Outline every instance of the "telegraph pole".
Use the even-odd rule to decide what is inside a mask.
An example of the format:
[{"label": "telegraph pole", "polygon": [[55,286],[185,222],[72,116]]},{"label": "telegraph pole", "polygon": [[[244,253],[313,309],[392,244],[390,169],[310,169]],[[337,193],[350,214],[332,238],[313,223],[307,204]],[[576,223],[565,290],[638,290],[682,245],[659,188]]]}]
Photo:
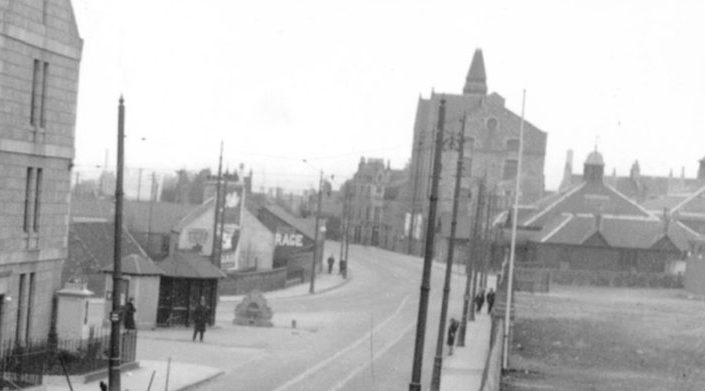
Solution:
[{"label": "telegraph pole", "polygon": [[450,230],[450,237],[449,241],[442,300],[437,342],[432,375],[431,386],[431,391],[440,391],[440,386],[442,365],[446,318],[447,316],[451,275],[453,263],[453,256],[457,223],[458,204],[460,192],[462,172],[462,166],[464,153],[465,123],[466,118],[464,114],[462,119],[462,123],[459,134],[459,145],[454,192],[453,196],[452,215]]},{"label": "telegraph pole", "polygon": [[218,231],[219,227],[219,219],[220,217],[219,210],[221,203],[221,181],[222,171],[223,149],[223,141],[221,141],[220,148],[220,153],[217,177],[216,182],[215,207],[214,208],[214,223],[212,239],[213,239],[211,255],[211,261],[214,265],[218,264],[220,257],[218,253],[219,249],[218,243],[219,239]]},{"label": "telegraph pole", "polygon": [[143,169],[141,166],[138,170],[138,184],[137,197],[137,201],[141,201],[141,191],[142,179]]},{"label": "telegraph pole", "polygon": [[124,148],[124,121],[125,109],[122,95],[119,100],[118,115],[117,165],[115,200],[114,243],[112,310],[110,316],[111,325],[110,344],[109,367],[109,391],[121,391],[120,364],[120,344],[121,340],[120,335],[121,304],[120,300],[122,275],[121,270],[121,254],[123,193]]},{"label": "telegraph pole", "polygon": [[219,217],[218,254],[215,265],[220,269],[222,265],[223,241],[224,230],[225,222],[225,211],[226,199],[228,190],[228,180],[229,170],[227,169],[223,176],[222,183],[223,181],[221,192],[221,206],[219,210]]},{"label": "telegraph pole", "polygon": [[157,195],[156,182],[156,174],[154,171],[152,174],[152,179],[150,199],[149,214],[148,218],[147,237],[147,245],[151,250],[151,235],[153,212],[154,203],[155,203]]},{"label": "telegraph pole", "polygon": [[417,203],[417,192],[419,176],[419,170],[421,162],[422,140],[422,133],[419,131],[418,138],[416,158],[416,166],[414,178],[414,185],[412,195],[412,200],[410,218],[408,238],[408,246],[407,253],[412,255],[413,251],[413,239],[415,227],[416,201]]},{"label": "telegraph pole", "polygon": [[314,248],[311,271],[311,276],[309,293],[315,293],[315,272],[318,253],[319,229],[322,199],[322,191],[323,175],[323,171],[320,171],[319,183],[318,196],[318,200],[317,211],[315,221]]},{"label": "telegraph pole", "polygon": [[516,245],[516,237],[518,214],[518,207],[520,187],[520,181],[522,164],[523,144],[524,119],[525,101],[526,92],[524,89],[523,93],[519,143],[517,170],[516,179],[512,220],[512,228],[510,250],[510,255],[508,271],[507,289],[507,293],[504,324],[503,346],[504,346],[502,369],[507,369],[508,365],[510,323],[511,319],[510,315],[512,302],[514,265]]},{"label": "telegraph pole", "polygon": [[409,391],[421,391],[421,374],[423,361],[423,352],[425,336],[428,304],[430,289],[430,282],[431,270],[434,254],[434,247],[436,216],[436,212],[438,200],[438,189],[442,159],[441,161],[445,116],[445,106],[446,102],[443,96],[440,102],[434,150],[431,190],[429,201],[429,210],[427,223],[422,280],[420,290],[420,295],[413,362],[412,377],[409,387]]}]

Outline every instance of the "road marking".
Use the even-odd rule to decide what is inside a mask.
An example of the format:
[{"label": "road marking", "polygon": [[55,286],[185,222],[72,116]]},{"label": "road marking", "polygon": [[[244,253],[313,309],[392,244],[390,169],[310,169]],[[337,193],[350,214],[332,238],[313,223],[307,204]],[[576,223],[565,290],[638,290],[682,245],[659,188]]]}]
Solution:
[{"label": "road marking", "polygon": [[278,387],[274,391],[283,391],[287,389],[315,373],[349,351],[357,347],[368,340],[368,338],[382,328],[389,322],[400,314],[402,310],[409,298],[409,295],[406,295],[393,314],[388,317],[382,322],[377,325],[372,331],[368,332],[350,345],[325,359],[312,367],[301,373],[301,374]]},{"label": "road marking", "polygon": [[[372,361],[376,361],[378,359],[399,342],[416,324],[412,323],[405,327],[399,335],[375,354]],[[334,391],[342,389],[346,384],[356,376],[363,370],[370,365],[370,362],[364,362],[357,367],[347,376],[335,385],[331,390]]]}]

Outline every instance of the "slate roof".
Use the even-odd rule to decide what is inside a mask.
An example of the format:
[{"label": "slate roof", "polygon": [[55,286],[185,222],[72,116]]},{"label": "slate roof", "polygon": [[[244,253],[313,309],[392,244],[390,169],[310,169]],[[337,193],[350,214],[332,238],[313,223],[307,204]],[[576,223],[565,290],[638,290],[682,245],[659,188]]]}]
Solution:
[{"label": "slate roof", "polygon": [[184,252],[179,251],[157,263],[158,267],[163,270],[164,276],[176,278],[201,279],[217,279],[226,277],[226,275],[211,263],[208,258],[196,253]]},{"label": "slate roof", "polygon": [[311,240],[314,240],[315,234],[315,219],[310,219],[300,218],[292,215],[281,207],[273,204],[266,204],[261,206],[275,216],[291,226],[306,236]]},{"label": "slate roof", "polygon": [[596,183],[584,182],[573,186],[556,195],[551,196],[547,199],[542,200],[536,211],[520,221],[521,225],[543,226],[551,219],[564,213],[582,214],[586,213],[591,214],[597,213],[602,214],[656,218],[654,215],[613,188],[603,183]]},{"label": "slate roof", "polygon": [[215,197],[211,197],[194,208],[181,218],[175,225],[171,227],[171,230],[175,232],[181,232],[185,227],[210,209],[214,208],[215,202]]},{"label": "slate roof", "polygon": [[[144,276],[157,275],[163,275],[164,273],[151,259],[137,254],[131,254],[121,259],[121,273],[129,275],[140,275]],[[112,273],[114,269],[114,263],[110,263],[110,264],[102,268],[102,272]]]},{"label": "slate roof", "polygon": [[[124,204],[123,220],[126,226],[133,232],[145,232],[150,231],[154,233],[168,234],[179,221],[190,212],[199,206],[197,205],[162,202],[135,201],[126,200]],[[71,201],[71,216],[73,221],[109,221],[114,219],[114,201],[105,199],[77,199]],[[150,220],[150,207],[151,209],[151,223]]]},{"label": "slate roof", "polygon": [[[605,174],[604,178],[604,182],[628,197],[633,199],[648,200],[668,195],[669,193],[694,191],[699,188],[702,184],[699,180],[692,178],[670,178],[666,176],[651,176],[641,175],[637,178],[633,178],[628,176],[617,176]],[[583,182],[583,174],[571,174],[567,181],[566,185],[574,185]]]},{"label": "slate roof", "polygon": [[[69,256],[67,262],[70,263],[81,259],[74,258],[74,254],[78,257],[88,257],[95,261],[97,265],[104,266],[113,263],[114,237],[114,222],[72,222],[69,226]],[[123,230],[121,245],[122,245],[121,252],[125,256],[134,254],[149,258],[137,242],[127,230]]]},{"label": "slate roof", "polygon": [[[62,283],[78,278],[82,279],[88,283],[88,288],[98,294],[102,294],[104,287],[104,277],[102,273],[102,269],[113,263],[114,236],[114,223],[107,221],[98,221],[82,222],[72,221],[69,225],[68,255],[62,268],[61,277]],[[123,258],[133,255],[149,259],[147,255],[128,231],[124,228],[121,241]]]},{"label": "slate roof", "polygon": [[641,249],[651,249],[665,237],[671,241],[676,248],[683,251],[689,249],[689,241],[697,238],[699,236],[677,221],[669,221],[667,225],[662,219],[602,215],[598,230],[597,215],[581,215],[565,214],[559,219],[554,219],[561,222],[552,230],[545,230],[534,237],[533,241],[546,243],[580,245],[598,233],[607,243],[611,247]]}]

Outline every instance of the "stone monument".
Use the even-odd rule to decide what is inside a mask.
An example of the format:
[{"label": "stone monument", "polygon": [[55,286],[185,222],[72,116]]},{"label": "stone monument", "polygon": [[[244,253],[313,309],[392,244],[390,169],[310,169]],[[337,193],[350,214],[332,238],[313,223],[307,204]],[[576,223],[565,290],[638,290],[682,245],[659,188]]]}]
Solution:
[{"label": "stone monument", "polygon": [[271,321],[273,314],[272,310],[268,305],[261,291],[257,290],[253,290],[235,307],[235,317],[233,323],[239,325],[262,327],[272,327],[273,325]]}]

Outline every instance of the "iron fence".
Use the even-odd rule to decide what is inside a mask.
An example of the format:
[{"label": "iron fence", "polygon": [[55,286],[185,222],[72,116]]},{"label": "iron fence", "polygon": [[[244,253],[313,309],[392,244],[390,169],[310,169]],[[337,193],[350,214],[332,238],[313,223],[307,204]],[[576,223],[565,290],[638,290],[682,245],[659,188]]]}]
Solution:
[{"label": "iron fence", "polygon": [[[102,329],[91,333],[87,339],[43,340],[31,340],[20,343],[10,340],[0,343],[0,390],[14,390],[42,384],[43,375],[71,375],[84,374],[108,368],[110,340],[109,330]],[[124,331],[121,336],[121,363],[135,362],[136,343],[137,337],[135,331]]]}]

